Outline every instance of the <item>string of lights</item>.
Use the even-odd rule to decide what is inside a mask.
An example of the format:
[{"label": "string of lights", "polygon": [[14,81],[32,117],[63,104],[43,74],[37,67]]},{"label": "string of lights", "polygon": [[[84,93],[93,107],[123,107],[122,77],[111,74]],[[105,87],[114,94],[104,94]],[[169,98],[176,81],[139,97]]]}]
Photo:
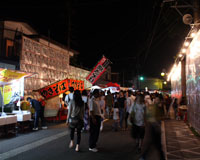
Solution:
[{"label": "string of lights", "polygon": [[194,24],[191,24],[191,26],[190,24],[191,28],[189,32],[185,38],[185,41],[184,41],[182,46],[175,59],[174,65],[173,66],[170,72],[169,72],[167,80],[169,81],[174,73],[175,72],[175,68],[177,67],[184,58],[186,58],[186,54],[188,49],[189,48],[192,41],[195,37],[197,34],[198,30],[197,26],[200,24],[198,23]]}]

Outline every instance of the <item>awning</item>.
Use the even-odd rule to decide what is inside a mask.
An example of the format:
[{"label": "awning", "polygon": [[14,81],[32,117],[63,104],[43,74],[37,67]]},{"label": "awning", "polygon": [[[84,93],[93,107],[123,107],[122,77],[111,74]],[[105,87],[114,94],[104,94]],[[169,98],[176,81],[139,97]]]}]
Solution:
[{"label": "awning", "polygon": [[2,68],[0,68],[0,86],[5,85],[12,83],[12,81],[17,80],[23,77],[28,77],[33,75],[37,73],[30,73],[22,71],[17,70],[13,70]]},{"label": "awning", "polygon": [[120,85],[116,83],[114,83],[110,82],[105,85],[108,87],[120,87]]}]

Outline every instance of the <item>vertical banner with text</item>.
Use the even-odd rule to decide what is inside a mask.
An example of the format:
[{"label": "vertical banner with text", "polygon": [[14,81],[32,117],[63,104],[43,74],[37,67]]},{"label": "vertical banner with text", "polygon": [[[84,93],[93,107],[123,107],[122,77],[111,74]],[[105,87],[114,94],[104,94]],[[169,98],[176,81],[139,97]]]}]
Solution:
[{"label": "vertical banner with text", "polygon": [[110,64],[110,60],[103,56],[102,58],[97,64],[91,72],[86,78],[86,81],[87,79],[90,83],[94,84],[101,76],[106,70],[106,69],[109,65]]}]

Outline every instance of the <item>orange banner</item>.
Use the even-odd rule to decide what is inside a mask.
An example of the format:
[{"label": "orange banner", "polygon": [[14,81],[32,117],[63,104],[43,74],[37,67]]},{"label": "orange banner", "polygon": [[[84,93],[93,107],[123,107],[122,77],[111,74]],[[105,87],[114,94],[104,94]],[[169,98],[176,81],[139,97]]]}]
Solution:
[{"label": "orange banner", "polygon": [[84,81],[78,80],[68,79],[64,79],[66,80],[63,80],[48,86],[43,88],[39,90],[38,90],[41,95],[46,99],[48,99],[52,97],[56,96],[65,92],[69,90],[69,87],[73,87],[75,91],[76,90],[84,90]]}]

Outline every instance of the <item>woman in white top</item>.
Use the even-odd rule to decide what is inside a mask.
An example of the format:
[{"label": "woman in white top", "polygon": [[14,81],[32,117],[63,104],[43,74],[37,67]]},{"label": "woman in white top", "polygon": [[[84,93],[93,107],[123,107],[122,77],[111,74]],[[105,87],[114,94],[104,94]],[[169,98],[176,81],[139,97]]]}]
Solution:
[{"label": "woman in white top", "polygon": [[128,126],[127,122],[129,115],[129,111],[134,102],[132,98],[131,99],[132,91],[130,90],[126,92],[126,108],[125,121],[125,130],[127,130]]},{"label": "woman in white top", "polygon": [[114,103],[113,114],[113,118],[114,122],[113,127],[114,131],[118,131],[119,121],[119,104],[117,100],[119,97],[119,93],[115,93]]},{"label": "woman in white top", "polygon": [[101,124],[100,131],[104,130],[103,129],[103,124],[105,112],[105,94],[102,90],[100,93],[100,100],[99,104],[100,102],[101,114]]}]

